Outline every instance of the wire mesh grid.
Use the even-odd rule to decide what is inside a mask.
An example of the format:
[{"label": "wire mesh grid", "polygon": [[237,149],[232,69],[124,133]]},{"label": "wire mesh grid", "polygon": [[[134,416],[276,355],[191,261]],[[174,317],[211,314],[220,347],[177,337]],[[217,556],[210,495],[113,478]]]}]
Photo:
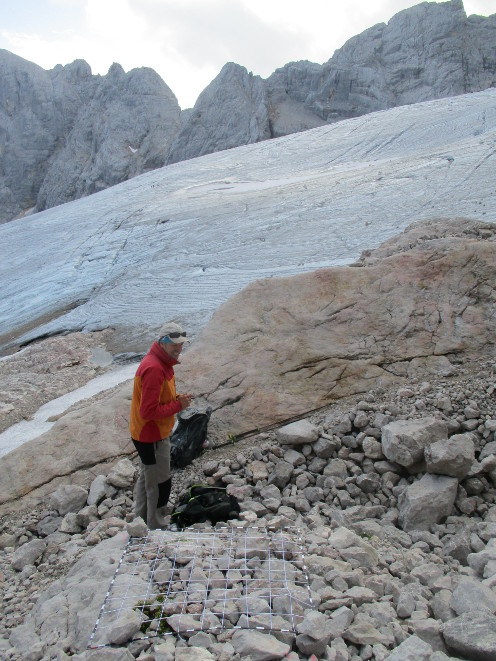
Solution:
[{"label": "wire mesh grid", "polygon": [[273,530],[267,528],[217,527],[208,529],[189,529],[182,531],[151,531],[146,538],[131,538],[125,548],[103,603],[88,644],[91,649],[109,644],[109,633],[119,619],[131,610],[140,613],[141,629],[133,638],[179,635],[189,636],[199,631],[218,633],[223,630],[239,628],[294,633],[306,610],[313,607],[300,530],[288,528]]}]

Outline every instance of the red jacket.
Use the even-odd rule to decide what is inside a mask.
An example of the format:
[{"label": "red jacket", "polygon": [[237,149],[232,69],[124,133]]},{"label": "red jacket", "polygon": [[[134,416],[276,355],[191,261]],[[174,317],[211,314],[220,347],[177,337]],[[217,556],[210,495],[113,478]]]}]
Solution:
[{"label": "red jacket", "polygon": [[174,367],[178,362],[163,351],[156,341],[152,346],[141,362],[135,375],[131,407],[130,422],[131,437],[135,440],[148,443],[156,442],[169,436],[175,424],[175,414],[181,411],[181,404],[176,399]]}]

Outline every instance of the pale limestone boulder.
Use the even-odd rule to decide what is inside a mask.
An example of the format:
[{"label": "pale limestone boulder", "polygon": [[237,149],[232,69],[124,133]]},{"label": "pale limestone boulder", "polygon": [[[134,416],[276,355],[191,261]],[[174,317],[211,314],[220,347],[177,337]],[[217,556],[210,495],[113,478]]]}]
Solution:
[{"label": "pale limestone boulder", "polygon": [[412,467],[423,459],[425,448],[431,444],[442,439],[447,439],[448,429],[446,422],[430,416],[419,420],[399,420],[388,424],[383,427],[381,440],[383,452],[387,459],[405,467]]},{"label": "pale limestone boulder", "polygon": [[88,493],[85,489],[79,486],[70,484],[60,486],[52,495],[50,499],[50,506],[58,512],[62,517],[69,513],[76,513],[84,507],[87,501]]},{"label": "pale limestone boulder", "polygon": [[441,629],[444,640],[449,651],[468,659],[472,659],[484,661],[489,661],[496,658],[496,616],[483,607],[478,610],[465,613],[443,624]]},{"label": "pale limestone boulder", "polygon": [[450,477],[426,474],[403,491],[398,498],[399,514],[399,522],[403,530],[428,530],[432,524],[441,522],[451,514],[456,497],[458,485],[458,479]]},{"label": "pale limestone boulder", "polygon": [[[237,434],[278,424],[347,396],[370,390],[376,386],[407,385],[410,370],[423,377],[453,373],[455,369],[447,357],[455,351],[461,359],[476,355],[485,355],[496,342],[496,329],[493,322],[494,290],[492,283],[496,282],[496,242],[480,239],[470,223],[440,223],[411,229],[361,260],[362,268],[340,267],[325,269],[288,278],[273,278],[252,283],[218,309],[182,358],[181,377],[184,389],[193,392],[197,404],[211,405],[214,409],[209,426],[209,435],[225,438],[226,433]],[[334,433],[331,423],[327,431]]]},{"label": "pale limestone boulder", "polygon": [[426,468],[429,473],[447,475],[461,479],[465,478],[469,473],[475,458],[475,447],[472,434],[470,433],[452,435],[449,439],[437,441],[425,448],[424,453],[426,464]]},{"label": "pale limestone boulder", "polygon": [[34,564],[43,554],[46,548],[46,541],[39,539],[33,539],[33,540],[22,545],[13,553],[12,564],[13,568],[17,571],[21,571],[25,566]]},{"label": "pale limestone boulder", "polygon": [[250,657],[255,661],[261,661],[264,659],[273,659],[284,658],[291,649],[289,645],[278,640],[274,636],[254,630],[236,630],[232,638],[232,643],[236,652],[240,655],[240,658]]},{"label": "pale limestone boulder", "polygon": [[280,444],[299,445],[310,444],[316,441],[319,435],[318,430],[313,424],[306,419],[303,419],[284,426],[276,431],[276,438]]},{"label": "pale limestone boulder", "polygon": [[496,614],[496,593],[477,579],[469,577],[463,577],[453,592],[450,603],[450,607],[459,615],[468,612],[477,611],[482,607],[487,608],[491,613]]},{"label": "pale limestone boulder", "polygon": [[118,488],[126,488],[131,487],[134,483],[136,470],[131,461],[127,458],[123,458],[109,472],[106,479],[107,483]]}]

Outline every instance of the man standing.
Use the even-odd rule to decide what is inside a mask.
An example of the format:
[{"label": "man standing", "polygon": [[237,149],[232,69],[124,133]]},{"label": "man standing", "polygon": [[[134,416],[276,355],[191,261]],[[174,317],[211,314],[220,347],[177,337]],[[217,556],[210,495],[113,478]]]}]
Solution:
[{"label": "man standing", "polygon": [[141,461],[141,468],[136,487],[135,514],[143,518],[150,529],[164,528],[165,524],[161,510],[167,505],[171,490],[170,451],[170,442],[169,438],[175,423],[175,414],[190,406],[192,394],[176,395],[174,367],[179,363],[179,358],[185,342],[189,342],[184,331],[177,323],[169,322],[162,327],[159,336],[141,362],[135,375],[130,418],[130,430],[132,439]]}]

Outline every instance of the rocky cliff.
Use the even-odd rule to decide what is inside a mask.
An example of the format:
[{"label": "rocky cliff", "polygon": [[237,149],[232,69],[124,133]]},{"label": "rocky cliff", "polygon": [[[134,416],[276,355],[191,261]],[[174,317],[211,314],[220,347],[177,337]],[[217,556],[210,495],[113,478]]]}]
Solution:
[{"label": "rocky cliff", "polygon": [[[228,109],[236,108],[241,120],[236,129],[239,138],[250,138],[236,144],[245,144],[298,131],[392,107],[482,90],[496,85],[496,57],[493,45],[496,39],[496,15],[486,18],[475,16],[467,17],[461,0],[452,0],[441,4],[425,2],[397,14],[387,24],[381,23],[352,38],[322,66],[311,62],[292,62],[277,70],[265,81],[251,75],[242,67],[230,65],[215,79],[196,103],[193,116],[183,129],[180,140],[176,142],[169,162],[202,155],[202,136],[216,137],[215,146],[209,141],[208,151],[216,151],[233,146],[233,135],[223,136],[219,129],[224,115],[223,106],[226,101]],[[258,129],[249,133],[241,128],[250,122],[241,111],[250,112],[250,106],[246,104],[244,91],[250,84],[259,88],[258,98],[266,104],[267,125],[259,123],[263,113],[258,105],[252,117]]]},{"label": "rocky cliff", "polygon": [[466,16],[461,0],[443,3],[424,3],[399,13],[386,24],[379,24],[351,39],[323,65],[304,61],[289,63],[264,80],[236,64],[228,63],[203,92],[192,110],[182,113],[171,90],[151,69],[138,69],[125,74],[118,64],[113,65],[106,76],[94,76],[84,60],[47,71],[8,52],[0,50],[0,223],[34,210],[38,211],[96,192],[149,169],[241,145],[253,143],[399,105],[483,90],[496,85],[496,17]]},{"label": "rocky cliff", "polygon": [[101,190],[143,172],[162,166],[169,146],[179,127],[180,109],[173,93],[152,69],[135,69],[126,74],[120,65],[114,63],[106,76],[93,76],[87,62],[79,61],[47,71],[6,51],[0,51],[0,152],[1,158],[0,181],[0,222],[20,215],[32,209],[39,211]]}]

